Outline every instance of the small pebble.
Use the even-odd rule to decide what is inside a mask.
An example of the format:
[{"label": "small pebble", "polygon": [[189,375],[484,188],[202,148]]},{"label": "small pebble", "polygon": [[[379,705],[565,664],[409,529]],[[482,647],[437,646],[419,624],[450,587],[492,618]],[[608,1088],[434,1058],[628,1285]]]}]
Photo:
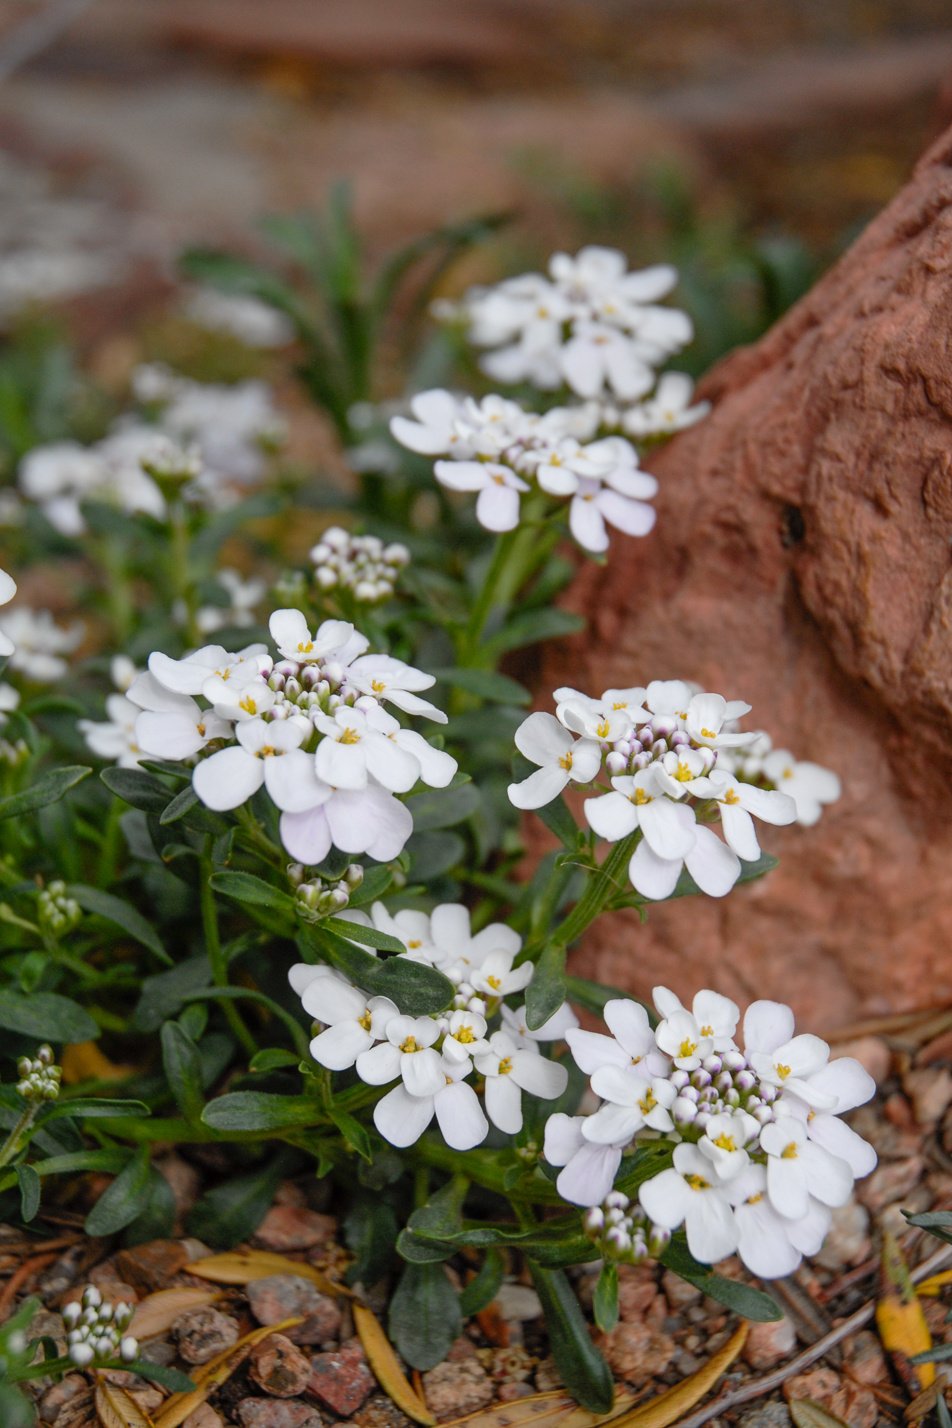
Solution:
[{"label": "small pebble", "polygon": [[739,1421],[738,1428],[792,1428],[792,1419],[788,1409],[784,1403],[775,1402],[765,1404],[746,1413]]},{"label": "small pebble", "polygon": [[874,1428],[878,1421],[878,1409],[876,1399],[869,1389],[846,1378],[841,1379],[833,1370],[822,1367],[788,1379],[783,1386],[783,1394],[789,1404],[807,1398],[814,1400],[835,1417],[840,1419],[851,1428]]},{"label": "small pebble", "polygon": [[290,1398],[300,1396],[307,1388],[311,1373],[311,1364],[309,1358],[283,1334],[276,1333],[269,1336],[255,1347],[251,1352],[249,1375],[252,1380],[269,1395],[280,1398]]},{"label": "small pebble", "polygon": [[351,1339],[335,1351],[312,1355],[310,1377],[307,1384],[307,1392],[316,1398],[334,1413],[342,1417],[350,1417],[359,1409],[375,1386],[375,1380],[367,1365],[360,1340]]},{"label": "small pebble", "polygon": [[952,1072],[946,1067],[913,1069],[903,1076],[903,1087],[912,1104],[915,1120],[921,1126],[931,1126],[941,1119],[952,1100]]},{"label": "small pebble", "polygon": [[239,1401],[234,1410],[241,1428],[323,1428],[321,1416],[316,1409],[306,1404],[285,1402],[271,1398],[246,1398]]},{"label": "small pebble", "polygon": [[311,1210],[301,1205],[279,1204],[270,1209],[253,1236],[253,1243],[262,1248],[283,1253],[290,1251],[307,1249],[324,1244],[331,1239],[337,1228],[337,1222],[333,1217]]},{"label": "small pebble", "polygon": [[185,1310],[176,1318],[171,1327],[171,1333],[177,1344],[179,1354],[186,1363],[194,1365],[204,1364],[216,1355],[234,1344],[239,1336],[239,1326],[235,1320],[210,1305]]},{"label": "small pebble", "polygon": [[386,1394],[377,1392],[354,1415],[353,1421],[360,1428],[411,1428],[411,1421]]},{"label": "small pebble", "polygon": [[906,1159],[884,1162],[865,1180],[858,1182],[857,1189],[858,1198],[874,1214],[905,1198],[924,1176],[926,1169],[926,1163],[921,1155],[916,1154]]},{"label": "small pebble", "polygon": [[754,1322],[750,1324],[747,1338],[743,1351],[743,1358],[754,1371],[766,1370],[788,1358],[796,1347],[796,1333],[792,1321],[785,1316],[778,1320],[767,1322]]},{"label": "small pebble", "polygon": [[287,1336],[293,1343],[330,1347],[336,1342],[340,1332],[342,1315],[336,1301],[327,1295],[323,1295],[312,1282],[304,1278],[289,1273],[269,1276],[247,1284],[246,1292],[253,1315],[260,1325],[276,1324],[292,1317],[301,1317],[304,1322],[287,1331]]},{"label": "small pebble", "polygon": [[85,1413],[91,1405],[91,1387],[86,1378],[78,1374],[69,1374],[58,1383],[46,1390],[39,1402],[39,1417],[44,1424],[56,1424],[64,1409],[74,1404],[82,1404]]},{"label": "small pebble", "polygon": [[543,1311],[538,1295],[532,1287],[511,1283],[503,1283],[493,1301],[501,1317],[506,1320],[521,1322],[528,1322],[541,1317]]},{"label": "small pebble", "polygon": [[654,1377],[664,1373],[676,1352],[676,1347],[672,1339],[655,1331],[639,1321],[620,1321],[611,1332],[600,1337],[598,1341],[608,1363],[615,1374],[634,1387],[643,1387]]},{"label": "small pebble", "polygon": [[495,1396],[494,1385],[485,1370],[473,1359],[461,1362],[440,1364],[423,1375],[424,1394],[427,1405],[439,1421],[461,1417],[487,1407]]},{"label": "small pebble", "polygon": [[216,1410],[206,1403],[205,1403],[198,1406],[184,1421],[182,1428],[223,1428],[223,1420]]}]

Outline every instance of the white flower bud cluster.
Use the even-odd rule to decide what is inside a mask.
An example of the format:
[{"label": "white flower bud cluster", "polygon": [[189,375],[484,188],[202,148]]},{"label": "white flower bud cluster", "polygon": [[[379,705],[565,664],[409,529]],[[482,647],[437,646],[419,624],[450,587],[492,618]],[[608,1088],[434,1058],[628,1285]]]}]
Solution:
[{"label": "white flower bud cluster", "polygon": [[157,434],[152,444],[146,448],[140,458],[140,463],[146,474],[154,479],[166,495],[174,488],[194,480],[200,476],[203,465],[201,451],[194,443],[185,443],[163,434]]},{"label": "white flower bud cluster", "polygon": [[280,827],[283,846],[294,860],[311,867],[321,864],[333,846],[350,855],[366,854],[383,863],[399,856],[412,830],[412,815],[397,796],[409,793],[420,781],[431,787],[447,787],[457,771],[456,761],[415,731],[404,727],[384,706],[389,703],[408,715],[446,723],[444,713],[417,694],[435,684],[435,678],[390,656],[367,653],[369,640],[345,620],[327,620],[313,633],[303,612],[291,608],[276,611],[269,622],[277,658],[262,643],[234,652],[210,644],[178,660],[156,651],[128,691],[128,700],[141,711],[134,721],[134,742],[147,755],[189,762],[201,755],[193,771],[193,788],[203,804],[219,812],[238,808],[263,787],[281,813]]},{"label": "white flower bud cluster", "polygon": [[397,416],[391,420],[391,433],[398,442],[417,454],[450,458],[436,461],[433,473],[440,484],[452,490],[477,493],[476,516],[481,525],[494,533],[515,529],[521,517],[521,497],[534,488],[549,497],[568,502],[568,526],[575,540],[590,553],[603,553],[609,545],[608,525],[635,536],[645,536],[654,526],[655,511],[647,502],[657,493],[657,480],[639,467],[637,450],[625,439],[615,435],[596,440],[599,418],[597,404],[551,409],[542,415],[522,408],[518,403],[493,395],[478,401],[438,389],[415,396],[411,404],[413,419]]},{"label": "white flower bud cluster", "polygon": [[583,1217],[583,1231],[599,1248],[604,1259],[639,1265],[650,1258],[658,1259],[672,1239],[671,1229],[651,1223],[643,1210],[624,1193],[614,1190],[609,1193],[602,1206],[590,1207]]},{"label": "white flower bud cluster", "polygon": [[389,960],[388,966],[403,959],[440,971],[458,991],[451,1011],[417,1018],[404,1015],[390,998],[370,995],[328,967],[299,964],[291,969],[290,980],[307,1013],[324,1027],[310,1044],[311,1056],[322,1066],[336,1073],[353,1069],[366,1084],[393,1087],[374,1106],[374,1123],[381,1136],[402,1149],[416,1142],[434,1119],[445,1140],[455,1150],[467,1150],[484,1141],[491,1123],[511,1137],[523,1127],[522,1093],[554,1100],[568,1084],[566,1067],[542,1054],[541,1043],[561,1039],[578,1021],[566,1003],[536,1032],[527,1029],[524,1007],[514,1012],[503,999],[526,988],[534,972],[533,963],[514,964],[522,944],[518,934],[499,922],[472,933],[469,910],[458,904],[441,904],[429,914],[407,909],[391,915],[379,901],[369,911],[345,911],[342,919],[392,935],[407,949]]},{"label": "white flower bud cluster", "polygon": [[327,592],[337,589],[348,591],[356,602],[371,605],[378,604],[392,597],[400,573],[410,560],[410,553],[405,545],[398,543],[386,544],[374,535],[354,535],[339,527],[332,527],[325,531],[321,539],[309,552],[314,566],[313,579],[320,591]]},{"label": "white flower bud cluster", "polygon": [[351,895],[363,884],[364,868],[356,863],[349,866],[339,879],[329,879],[315,875],[307,877],[302,864],[291,864],[288,868],[288,876],[294,888],[298,914],[307,920],[314,921],[324,917],[337,915],[349,906]]},{"label": "white flower bud cluster", "polygon": [[37,915],[41,927],[57,938],[61,938],[74,929],[82,919],[82,910],[78,902],[68,895],[65,882],[55,879],[39,892],[37,902]]},{"label": "white flower bud cluster", "polygon": [[700,1262],[715,1263],[736,1251],[751,1271],[765,1278],[790,1274],[804,1255],[817,1253],[831,1224],[831,1211],[848,1201],[855,1179],[870,1173],[876,1163],[875,1151],[838,1117],[869,1099],[876,1085],[854,1058],[829,1059],[828,1044],[812,1034],[795,1034],[791,1009],[768,1000],[752,1003],[743,1020],[744,1050],[733,1040],[741,1012],[733,1001],[711,990],[700,991],[688,1009],[667,988],[657,987],[653,996],[661,1021],[653,1028],[643,1005],[622,999],[608,1001],[604,1013],[610,1036],[570,1028],[566,1035],[572,1053],[602,1103],[590,1117],[551,1116],[546,1128],[545,1154],[550,1163],[562,1167],[556,1186],[567,1201],[589,1207],[585,1232],[606,1238],[618,1255],[652,1253],[652,1233],[636,1234],[640,1221],[612,1199],[612,1186],[626,1150],[660,1142],[670,1147],[670,1165],[643,1182],[638,1193],[641,1211],[658,1230],[685,1229],[689,1250]]},{"label": "white flower bud cluster", "polygon": [[114,1304],[104,1300],[96,1286],[90,1285],[84,1290],[81,1301],[68,1303],[63,1310],[63,1317],[67,1330],[67,1355],[75,1366],[85,1368],[108,1363],[118,1358],[124,1363],[132,1363],[138,1356],[138,1340],[123,1333],[133,1319],[134,1309],[123,1301]]},{"label": "white flower bud cluster", "polygon": [[27,762],[31,756],[29,746],[23,738],[12,740],[0,737],[0,761],[13,769]]},{"label": "white flower bud cluster", "polygon": [[47,1043],[38,1049],[35,1058],[23,1057],[18,1060],[17,1067],[19,1079],[16,1086],[17,1093],[26,1100],[32,1102],[53,1101],[59,1097],[62,1070],[55,1062],[54,1052]]}]

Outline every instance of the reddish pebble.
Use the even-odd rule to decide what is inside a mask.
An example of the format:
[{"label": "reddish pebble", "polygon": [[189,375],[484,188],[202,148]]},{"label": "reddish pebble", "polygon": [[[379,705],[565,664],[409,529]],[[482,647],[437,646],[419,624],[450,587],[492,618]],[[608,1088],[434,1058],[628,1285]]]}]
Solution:
[{"label": "reddish pebble", "polygon": [[172,1240],[155,1240],[120,1252],[115,1259],[116,1267],[123,1280],[134,1287],[140,1295],[147,1295],[162,1288],[168,1287],[169,1283],[188,1261],[188,1253],[179,1241]]},{"label": "reddish pebble", "polygon": [[315,1354],[311,1360],[311,1371],[306,1390],[340,1417],[350,1416],[361,1406],[375,1386],[375,1380],[365,1361],[363,1350],[358,1340],[351,1339],[337,1351]]},{"label": "reddish pebble", "polygon": [[216,1355],[232,1346],[239,1338],[239,1327],[235,1320],[209,1305],[183,1311],[171,1325],[171,1333],[177,1344],[180,1356],[187,1364],[198,1365],[206,1363]]},{"label": "reddish pebble", "polygon": [[272,1399],[246,1398],[239,1402],[234,1410],[241,1428],[323,1428],[321,1416],[316,1409],[306,1404],[286,1402]]},{"label": "reddish pebble", "polygon": [[308,1357],[284,1335],[276,1333],[269,1336],[255,1347],[251,1355],[249,1377],[269,1395],[280,1398],[291,1398],[304,1394],[312,1370]]},{"label": "reddish pebble", "polygon": [[327,1242],[338,1228],[334,1218],[297,1205],[275,1205],[269,1211],[253,1236],[253,1244],[272,1251],[284,1253],[290,1251],[308,1249]]},{"label": "reddish pebble", "polygon": [[341,1325],[341,1310],[331,1297],[321,1294],[313,1283],[301,1277],[289,1273],[269,1276],[248,1284],[246,1291],[252,1313],[260,1325],[276,1324],[293,1317],[301,1317],[303,1322],[287,1331],[287,1335],[294,1343],[330,1347],[338,1338]]}]

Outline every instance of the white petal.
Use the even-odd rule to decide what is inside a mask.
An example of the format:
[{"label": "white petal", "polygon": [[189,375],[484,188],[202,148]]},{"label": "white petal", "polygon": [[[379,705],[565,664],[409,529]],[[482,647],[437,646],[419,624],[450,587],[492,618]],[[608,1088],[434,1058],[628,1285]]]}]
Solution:
[{"label": "white petal", "polygon": [[515,1135],[522,1129],[523,1120],[520,1089],[510,1075],[487,1077],[485,1095],[486,1111],[490,1120],[495,1126],[506,1134]]},{"label": "white petal", "polygon": [[605,1004],[603,1014],[605,1021],[613,1035],[630,1057],[642,1057],[653,1045],[653,1036],[646,1008],[639,1003],[625,998],[613,998]]},{"label": "white petal", "polygon": [[400,1076],[401,1054],[397,1046],[389,1042],[383,1042],[360,1054],[356,1062],[357,1072],[361,1080],[370,1085],[384,1085]]},{"label": "white petal", "polygon": [[353,1067],[358,1057],[372,1047],[372,1037],[355,1021],[342,1021],[326,1029],[310,1042],[311,1055],[319,1064],[333,1071],[341,1071]]},{"label": "white petal", "polygon": [[605,1104],[590,1116],[586,1118],[583,1128],[583,1134],[586,1140],[594,1144],[624,1146],[644,1123],[643,1117],[629,1106],[613,1104]]},{"label": "white petal", "polygon": [[698,826],[696,830],[696,841],[693,849],[685,858],[685,863],[692,877],[702,891],[713,897],[725,896],[735,884],[740,874],[740,863],[735,853],[722,842],[709,828]]},{"label": "white petal", "polygon": [[793,1037],[795,1022],[792,1010],[784,1004],[766,1000],[761,1000],[750,1004],[745,1014],[743,1026],[744,1045],[747,1052],[758,1052],[769,1055]]},{"label": "white petal", "polygon": [[794,1220],[801,1218],[806,1212],[809,1198],[807,1179],[801,1159],[802,1151],[800,1147],[796,1159],[787,1160],[781,1155],[769,1155],[767,1165],[767,1183],[770,1202],[777,1212],[786,1218]]},{"label": "white petal", "polygon": [[575,741],[554,716],[543,712],[536,712],[529,715],[516,730],[514,741],[519,752],[532,762],[540,766],[558,762],[573,746]]},{"label": "white petal", "polygon": [[735,1211],[738,1233],[738,1252],[747,1269],[761,1278],[783,1277],[794,1272],[800,1261],[800,1253],[786,1237],[783,1221],[774,1213],[766,1199],[754,1204],[741,1204]]},{"label": "white petal", "polygon": [[665,1228],[675,1229],[682,1223],[696,1193],[711,1193],[692,1191],[683,1178],[676,1170],[668,1168],[641,1185],[638,1196],[641,1205],[651,1221]]},{"label": "white petal", "polygon": [[621,1161],[622,1152],[619,1148],[586,1144],[567,1163],[557,1179],[556,1187],[562,1198],[571,1203],[583,1206],[598,1205],[603,1201],[611,1189]]},{"label": "white petal", "polygon": [[692,809],[682,804],[677,804],[664,797],[656,797],[640,807],[640,821],[645,841],[658,858],[665,860],[684,859],[695,846],[696,834],[696,820]]},{"label": "white petal", "polygon": [[662,900],[670,896],[674,890],[683,867],[681,859],[664,860],[657,857],[645,840],[638,844],[629,863],[629,877],[634,889],[644,897],[654,900]]},{"label": "white petal", "polygon": [[797,820],[797,806],[795,800],[784,792],[770,791],[758,788],[749,784],[740,784],[739,789],[742,805],[751,813],[761,820],[774,825],[788,825]]},{"label": "white petal", "polygon": [[323,861],[331,848],[331,833],[323,807],[315,807],[301,813],[284,813],[280,821],[280,835],[283,846],[294,860],[307,864],[317,864]]},{"label": "white petal", "polygon": [[586,799],[583,806],[586,820],[596,836],[611,842],[615,842],[629,835],[638,825],[638,812],[631,800],[615,791],[597,797]]},{"label": "white petal", "polygon": [[538,769],[521,782],[508,785],[507,791],[510,802],[519,809],[528,810],[543,807],[561,794],[569,781],[569,773],[556,764]]},{"label": "white petal", "polygon": [[198,730],[195,717],[188,713],[175,711],[163,712],[142,711],[136,719],[135,728],[136,742],[143,751],[158,757],[179,760],[191,757],[204,747],[206,739]]},{"label": "white petal", "polygon": [[833,1208],[844,1205],[849,1199],[853,1189],[853,1175],[849,1164],[838,1156],[830,1153],[817,1144],[808,1143],[800,1148],[799,1157],[802,1162],[811,1195],[822,1203]]},{"label": "white petal", "polygon": [[693,1202],[686,1216],[686,1226],[688,1246],[694,1257],[703,1263],[714,1264],[732,1254],[737,1245],[738,1231],[731,1207],[717,1190],[689,1191],[693,1198]]},{"label": "white petal", "polygon": [[500,485],[491,479],[478,496],[476,506],[476,515],[479,522],[485,529],[499,533],[510,531],[518,525],[520,509],[519,492],[508,485]]},{"label": "white petal", "polygon": [[402,1085],[394,1088],[376,1104],[373,1115],[374,1123],[381,1135],[390,1143],[399,1148],[405,1148],[415,1143],[425,1131],[433,1116],[434,1106],[433,1096],[413,1097]]},{"label": "white petal", "polygon": [[447,1144],[459,1151],[469,1150],[483,1141],[488,1133],[489,1125],[473,1087],[462,1081],[446,1086],[435,1098],[436,1115],[440,1130]]},{"label": "white petal", "polygon": [[875,1094],[876,1083],[859,1061],[851,1057],[837,1057],[810,1075],[811,1087],[835,1097],[835,1112],[840,1114],[864,1104]]},{"label": "white petal", "polygon": [[581,1132],[582,1117],[572,1116],[560,1112],[551,1114],[545,1124],[543,1155],[549,1164],[555,1166],[565,1166],[581,1147],[584,1143]]},{"label": "white petal", "polygon": [[609,538],[601,512],[590,494],[574,496],[570,504],[569,523],[572,536],[584,549],[595,554],[603,554],[609,547]]},{"label": "white petal", "polygon": [[232,810],[250,799],[264,781],[264,763],[239,747],[234,746],[219,751],[197,765],[193,773],[193,786],[197,795],[206,806],[216,811]]},{"label": "white petal", "polygon": [[629,1064],[629,1057],[613,1038],[581,1029],[574,1029],[566,1032],[566,1036],[573,1058],[578,1066],[585,1074],[590,1075],[602,1066],[611,1065],[623,1066]]},{"label": "white petal", "polygon": [[604,489],[597,499],[598,508],[605,521],[630,536],[639,537],[647,535],[654,527],[656,520],[655,508],[641,501],[631,499],[612,489]]},{"label": "white petal", "polygon": [[756,861],[760,856],[761,851],[753,821],[750,814],[742,807],[721,802],[720,807],[721,821],[726,841],[737,856],[746,861]]},{"label": "white petal", "polygon": [[347,744],[328,737],[318,745],[314,761],[318,778],[335,788],[346,790],[363,790],[367,785],[368,779],[364,743]]},{"label": "white petal", "polygon": [[561,1095],[566,1088],[568,1080],[568,1071],[564,1065],[548,1059],[547,1057],[523,1050],[517,1052],[512,1059],[513,1063],[511,1076],[515,1083],[528,1093],[543,1099],[554,1099]]},{"label": "white petal", "polygon": [[298,749],[294,749],[278,757],[268,757],[263,760],[266,787],[275,805],[283,811],[295,813],[319,806],[331,797],[331,789],[317,778],[313,757]]},{"label": "white petal", "polygon": [[406,1086],[411,1095],[420,1096],[431,1096],[444,1087],[445,1077],[439,1055],[430,1048],[421,1051],[402,1053],[401,1058],[401,1073]]},{"label": "white petal", "polygon": [[830,1154],[848,1165],[854,1178],[863,1178],[875,1169],[878,1157],[874,1148],[838,1117],[821,1113],[814,1115],[808,1126],[808,1134],[813,1141]]},{"label": "white petal", "polygon": [[395,793],[406,793],[415,786],[420,774],[420,766],[416,758],[389,739],[372,738],[366,741],[366,762],[369,771],[381,786]]},{"label": "white petal", "polygon": [[363,1016],[366,1009],[366,999],[361,991],[336,976],[325,976],[309,978],[302,994],[302,1006],[310,1016],[329,1025],[345,1021],[356,1021]]}]

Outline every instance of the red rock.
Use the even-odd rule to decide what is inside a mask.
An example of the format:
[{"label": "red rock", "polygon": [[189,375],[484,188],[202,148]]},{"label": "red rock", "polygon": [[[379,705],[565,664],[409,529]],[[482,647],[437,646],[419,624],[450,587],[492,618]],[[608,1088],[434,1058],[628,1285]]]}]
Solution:
[{"label": "red rock", "polygon": [[952,852],[952,576],[950,572],[952,371],[946,341],[952,321],[952,136],[950,130],[923,157],[906,187],[828,274],[756,345],[727,357],[703,384],[714,413],[662,450],[650,464],[660,479],[657,529],[638,543],[615,535],[608,564],[585,563],[570,602],[591,616],[591,634],[553,645],[539,687],[547,691],[566,682],[591,692],[663,678],[683,677],[753,704],[746,726],[769,730],[776,746],[836,767],[844,795],[813,830],[771,828],[762,841],[782,862],[766,879],[720,900],[700,896],[653,909],[643,930],[633,912],[600,919],[576,960],[583,973],[643,995],[659,980],[688,997],[718,968],[718,989],[744,1003],[755,992],[793,1004],[807,1029],[822,1032],[862,1015],[946,1003],[952,998],[952,900],[944,894]]},{"label": "red rock", "polygon": [[199,1405],[184,1421],[183,1428],[222,1428],[223,1422],[222,1417],[207,1403]]},{"label": "red rock", "polygon": [[328,1241],[336,1231],[337,1225],[335,1219],[298,1205],[273,1205],[252,1238],[255,1245],[266,1249],[283,1253],[290,1251],[308,1249]]},{"label": "red rock", "polygon": [[911,1101],[916,1122],[923,1126],[929,1126],[941,1119],[952,1100],[952,1074],[947,1067],[913,1069],[903,1076],[903,1087]]},{"label": "red rock", "polygon": [[322,1421],[319,1412],[309,1405],[272,1399],[245,1398],[236,1405],[235,1411],[240,1428],[322,1428]]},{"label": "red rock", "polygon": [[180,1357],[188,1364],[197,1365],[206,1363],[216,1355],[234,1344],[239,1336],[239,1326],[235,1320],[212,1306],[203,1306],[185,1310],[176,1318],[171,1326],[171,1333],[177,1344]]},{"label": "red rock", "polygon": [[853,1428],[874,1428],[878,1421],[877,1401],[869,1389],[846,1378],[841,1379],[833,1370],[821,1367],[788,1379],[783,1385],[783,1393],[789,1404],[807,1399],[815,1402]]},{"label": "red rock", "polygon": [[311,1374],[311,1363],[307,1356],[283,1334],[271,1334],[252,1350],[249,1374],[252,1380],[268,1394],[280,1398],[293,1398],[305,1393]]},{"label": "red rock", "polygon": [[667,1335],[654,1331],[639,1321],[620,1321],[610,1333],[598,1337],[598,1343],[610,1367],[617,1376],[637,1388],[664,1374],[675,1353],[675,1344]]},{"label": "red rock", "polygon": [[180,1242],[173,1240],[156,1240],[119,1252],[115,1258],[116,1267],[124,1280],[135,1288],[140,1295],[146,1295],[162,1288],[168,1287],[169,1282],[188,1261],[187,1252]]},{"label": "red rock", "polygon": [[452,1419],[476,1412],[491,1403],[495,1395],[495,1388],[490,1378],[475,1360],[440,1364],[423,1375],[424,1394],[427,1405],[436,1418],[441,1421]]},{"label": "red rock", "polygon": [[762,1323],[754,1322],[750,1324],[747,1338],[743,1351],[743,1358],[753,1370],[762,1371],[777,1365],[792,1355],[796,1345],[796,1333],[792,1321],[785,1316],[778,1320]]},{"label": "red rock", "polygon": [[352,1339],[333,1352],[320,1353],[311,1357],[311,1371],[306,1391],[341,1417],[349,1417],[360,1407],[375,1386],[375,1381],[368,1367],[359,1341]]},{"label": "red rock", "polygon": [[297,1344],[329,1346],[337,1340],[341,1325],[341,1311],[334,1299],[320,1293],[311,1281],[292,1274],[279,1274],[248,1283],[246,1291],[252,1312],[260,1325],[275,1324],[292,1317],[302,1316],[303,1320],[301,1324],[287,1331],[287,1337]]}]

